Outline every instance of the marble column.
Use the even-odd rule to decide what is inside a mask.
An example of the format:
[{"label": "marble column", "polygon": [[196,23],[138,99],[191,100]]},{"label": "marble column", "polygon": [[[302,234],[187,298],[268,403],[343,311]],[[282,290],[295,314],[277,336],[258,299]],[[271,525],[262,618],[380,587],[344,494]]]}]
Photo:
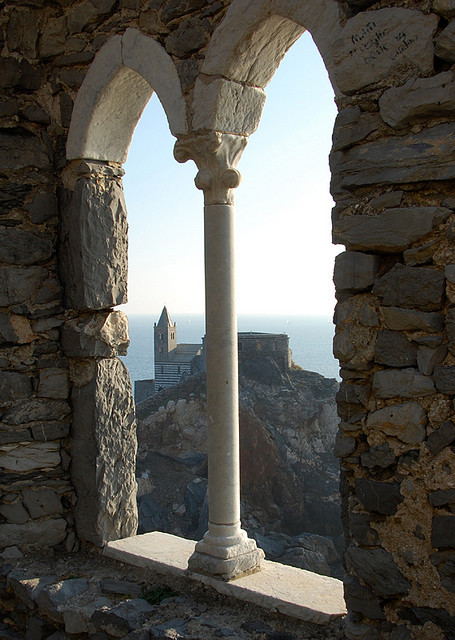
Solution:
[{"label": "marble column", "polygon": [[240,516],[239,424],[238,417],[238,363],[234,271],[234,219],[233,190],[240,182],[240,175],[235,167],[246,144],[246,137],[212,132],[184,138],[176,143],[175,158],[182,163],[192,158],[200,169],[195,180],[196,186],[204,191],[205,269],[206,301],[206,343],[208,442],[208,476],[209,526],[203,539],[197,543],[188,565],[188,569],[228,580],[259,570],[264,554],[241,527]]}]

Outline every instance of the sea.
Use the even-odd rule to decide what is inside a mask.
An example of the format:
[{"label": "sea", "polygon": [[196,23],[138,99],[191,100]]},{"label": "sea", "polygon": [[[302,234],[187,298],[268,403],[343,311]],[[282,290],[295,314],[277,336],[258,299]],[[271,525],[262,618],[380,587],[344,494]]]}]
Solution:
[{"label": "sea", "polygon": [[[278,333],[286,333],[289,337],[293,360],[298,365],[307,370],[319,373],[326,377],[339,380],[339,366],[332,354],[332,343],[334,328],[331,317],[264,315],[238,315],[238,331]],[[159,313],[155,316],[143,315],[129,315],[130,344],[127,355],[122,358],[128,368],[132,382],[143,379],[152,379],[154,375],[154,322],[158,321]],[[172,320],[177,326],[177,343],[200,343],[205,331],[205,323],[203,314],[172,314]]]}]

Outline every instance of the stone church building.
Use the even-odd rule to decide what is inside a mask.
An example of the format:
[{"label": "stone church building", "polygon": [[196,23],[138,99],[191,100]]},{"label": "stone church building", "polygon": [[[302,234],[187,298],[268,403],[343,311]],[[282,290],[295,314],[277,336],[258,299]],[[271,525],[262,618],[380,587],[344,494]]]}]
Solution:
[{"label": "stone church building", "polygon": [[[261,556],[239,522],[237,410],[237,328],[235,322],[232,226],[241,155],[259,123],[267,85],[286,52],[306,29],[310,32],[328,71],[338,109],[330,155],[333,241],[346,247],[335,261],[336,306],[334,352],[340,363],[341,385],[337,400],[341,422],[335,450],[340,459],[345,554],[346,637],[350,640],[441,640],[455,637],[455,23],[455,0],[62,0],[4,0],[0,15],[0,486],[0,546],[47,545],[76,553],[80,541],[97,546],[136,534],[135,413],[128,373],[117,356],[125,353],[128,340],[127,316],[115,308],[127,301],[127,215],[122,186],[123,166],[135,126],[153,91],[157,93],[176,141],[174,154],[177,162],[195,161],[195,186],[203,192],[205,208],[208,400],[212,433],[209,448],[209,530],[196,547],[189,570],[228,578],[245,571],[260,569]],[[292,132],[292,121],[276,123]]]}]

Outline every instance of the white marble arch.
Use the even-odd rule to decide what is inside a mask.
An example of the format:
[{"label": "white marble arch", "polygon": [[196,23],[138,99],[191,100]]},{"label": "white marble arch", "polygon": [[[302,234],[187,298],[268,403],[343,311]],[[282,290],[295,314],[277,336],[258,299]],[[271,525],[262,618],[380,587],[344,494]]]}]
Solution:
[{"label": "white marble arch", "polygon": [[79,90],[74,106],[67,142],[67,156],[69,160],[82,158],[123,163],[126,159],[135,126],[152,94],[155,90],[167,115],[171,133],[176,136],[185,134],[188,129],[186,118],[186,108],[177,71],[172,59],[157,41],[130,27],[123,35],[115,35],[106,42],[95,57]]},{"label": "white marble arch", "polygon": [[258,127],[265,99],[264,88],[270,81],[286,52],[306,29],[310,31],[326,65],[335,93],[339,94],[331,63],[333,43],[341,37],[339,7],[335,0],[257,0],[248,4],[242,0],[233,0],[224,19],[215,30],[206,52],[200,75],[197,80],[194,92],[192,130],[214,129],[226,133],[249,135]]}]

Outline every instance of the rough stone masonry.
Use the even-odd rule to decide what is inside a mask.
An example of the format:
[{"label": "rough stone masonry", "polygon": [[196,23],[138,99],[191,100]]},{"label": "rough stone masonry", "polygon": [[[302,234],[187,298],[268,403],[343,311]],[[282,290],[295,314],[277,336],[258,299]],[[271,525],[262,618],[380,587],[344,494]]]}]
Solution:
[{"label": "rough stone masonry", "polygon": [[1,545],[48,545],[76,552],[80,540],[102,546],[107,540],[135,533],[135,419],[128,374],[115,356],[124,353],[128,340],[126,317],[112,308],[126,301],[127,231],[121,168],[134,127],[153,90],[158,93],[177,141],[176,159],[196,158],[199,188],[224,184],[229,199],[240,151],[260,120],[265,88],[283,55],[305,28],[310,31],[326,65],[339,105],[331,155],[334,241],[347,248],[336,260],[334,277],[337,290],[335,350],[343,379],[337,403],[342,420],[336,449],[341,461],[348,618],[345,631],[349,639],[432,640],[455,638],[455,358],[455,171],[452,152],[455,127],[455,0],[378,1],[366,0],[191,0],[22,0],[2,2],[0,18],[0,387]]}]

